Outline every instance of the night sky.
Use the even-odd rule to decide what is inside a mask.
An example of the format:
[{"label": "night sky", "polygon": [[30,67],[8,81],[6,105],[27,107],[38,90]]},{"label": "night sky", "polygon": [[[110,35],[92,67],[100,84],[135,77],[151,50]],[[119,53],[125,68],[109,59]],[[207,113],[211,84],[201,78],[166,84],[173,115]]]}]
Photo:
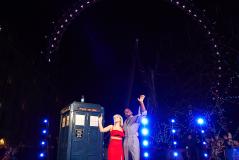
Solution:
[{"label": "night sky", "polygon": [[[217,59],[213,56],[213,52],[209,39],[198,23],[180,9],[164,0],[133,1],[119,1],[101,0],[92,7],[85,10],[69,25],[63,36],[58,49],[54,54],[51,62],[49,63],[45,52],[49,36],[58,20],[76,1],[49,0],[37,1],[14,1],[1,2],[0,7],[0,127],[0,136],[7,136],[14,144],[21,142],[30,146],[35,146],[39,131],[39,125],[41,118],[46,117],[50,119],[51,130],[53,139],[57,138],[59,126],[60,110],[74,101],[80,101],[81,95],[85,95],[85,101],[89,103],[96,103],[105,107],[106,117],[106,123],[112,123],[112,114],[119,113],[123,114],[124,106],[129,106],[137,113],[137,95],[146,94],[146,105],[151,112],[157,110],[157,120],[166,120],[176,110],[184,110],[189,106],[196,108],[206,108],[212,104],[212,97],[210,89],[216,80],[215,63]],[[224,70],[225,78],[221,89],[223,93],[231,74],[239,70],[238,46],[239,38],[239,8],[236,1],[194,0],[194,7],[200,9],[208,19],[215,30],[216,36],[225,55],[226,68],[233,68]],[[234,103],[223,103],[230,120],[236,120],[232,113],[237,114],[239,105],[238,101]],[[235,81],[227,94],[231,96],[236,96],[239,83]],[[154,82],[154,89],[152,89],[152,75]]]}]

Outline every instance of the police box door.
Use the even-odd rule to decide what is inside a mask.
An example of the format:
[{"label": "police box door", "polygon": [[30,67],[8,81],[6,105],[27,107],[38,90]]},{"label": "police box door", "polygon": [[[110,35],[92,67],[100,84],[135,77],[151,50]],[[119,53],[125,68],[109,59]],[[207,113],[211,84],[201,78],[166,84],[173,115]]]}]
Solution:
[{"label": "police box door", "polygon": [[102,113],[98,112],[76,111],[74,112],[73,113],[73,118],[74,122],[72,127],[72,131],[71,152],[71,160],[98,160],[102,159],[103,152],[102,147],[103,142],[102,135],[99,131],[98,126],[98,116]]}]

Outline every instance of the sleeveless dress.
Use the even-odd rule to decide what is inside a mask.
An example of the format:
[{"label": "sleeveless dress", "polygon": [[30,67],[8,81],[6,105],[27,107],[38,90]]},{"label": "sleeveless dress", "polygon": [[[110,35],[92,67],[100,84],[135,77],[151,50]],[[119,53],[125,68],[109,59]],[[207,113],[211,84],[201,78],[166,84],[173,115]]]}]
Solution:
[{"label": "sleeveless dress", "polygon": [[124,160],[123,146],[122,141],[122,140],[124,136],[124,132],[123,131],[115,130],[111,130],[110,132],[110,136],[112,136],[122,138],[121,140],[115,139],[110,139],[109,145],[108,148],[108,160]]}]

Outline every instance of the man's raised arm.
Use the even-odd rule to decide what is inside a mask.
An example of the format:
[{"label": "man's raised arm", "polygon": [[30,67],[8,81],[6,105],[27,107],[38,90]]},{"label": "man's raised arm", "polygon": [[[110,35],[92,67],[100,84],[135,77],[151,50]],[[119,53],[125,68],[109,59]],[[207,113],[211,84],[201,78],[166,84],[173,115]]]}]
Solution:
[{"label": "man's raised arm", "polygon": [[138,101],[140,105],[140,110],[142,114],[143,115],[147,115],[147,111],[144,104],[145,95],[140,95],[140,98],[139,96]]}]

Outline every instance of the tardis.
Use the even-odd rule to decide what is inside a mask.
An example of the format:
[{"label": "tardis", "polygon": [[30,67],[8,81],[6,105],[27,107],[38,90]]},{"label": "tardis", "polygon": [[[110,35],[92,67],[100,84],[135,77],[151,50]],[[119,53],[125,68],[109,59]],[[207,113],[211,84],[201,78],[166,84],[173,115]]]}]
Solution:
[{"label": "tardis", "polygon": [[58,148],[57,156],[57,160],[103,160],[103,134],[99,132],[98,123],[98,118],[100,114],[104,114],[104,108],[98,104],[94,104],[77,102],[73,102],[73,103],[66,107],[61,110],[60,128]]}]

